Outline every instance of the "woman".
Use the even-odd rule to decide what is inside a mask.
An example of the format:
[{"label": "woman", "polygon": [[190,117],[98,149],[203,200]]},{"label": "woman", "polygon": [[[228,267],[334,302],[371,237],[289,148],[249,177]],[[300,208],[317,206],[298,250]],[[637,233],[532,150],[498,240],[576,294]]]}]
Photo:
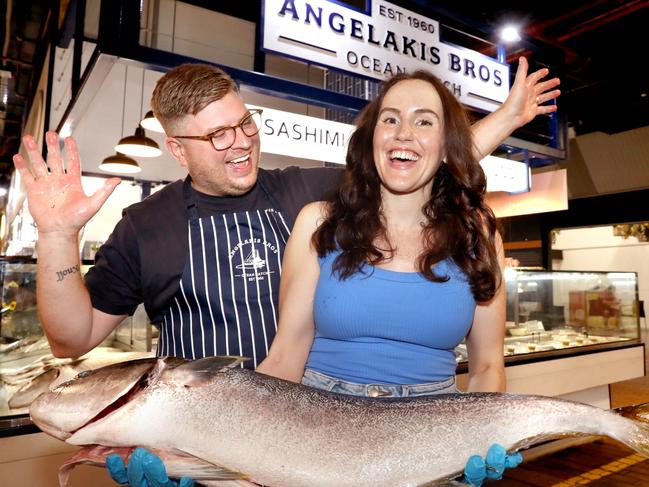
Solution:
[{"label": "woman", "polygon": [[258,367],[258,371],[316,387],[358,395],[408,396],[455,391],[455,347],[466,335],[469,369],[468,391],[503,391],[505,386],[502,348],[504,333],[504,290],[501,284],[503,253],[494,215],[484,202],[486,179],[475,157],[470,127],[465,110],[439,79],[424,70],[395,76],[384,84],[378,97],[361,112],[355,133],[350,139],[345,176],[336,200],[308,205],[298,217],[286,250],[280,295],[280,325],[267,359]]}]

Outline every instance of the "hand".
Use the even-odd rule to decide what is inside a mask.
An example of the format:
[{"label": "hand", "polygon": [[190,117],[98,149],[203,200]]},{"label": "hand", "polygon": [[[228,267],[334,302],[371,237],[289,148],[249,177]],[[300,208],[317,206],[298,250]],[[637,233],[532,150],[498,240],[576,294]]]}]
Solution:
[{"label": "hand", "polygon": [[31,164],[31,169],[19,153],[13,157],[14,164],[26,186],[29,210],[38,227],[39,235],[47,233],[76,234],[101,207],[120,181],[120,178],[110,178],[90,197],[86,196],[81,185],[80,163],[78,151],[75,141],[69,137],[65,140],[66,153],[68,161],[67,170],[64,170],[57,134],[49,130],[46,135],[48,154],[46,163],[41,156],[33,136],[29,135],[23,137],[23,144],[27,151]]},{"label": "hand", "polygon": [[160,458],[143,448],[136,448],[130,457],[127,470],[121,457],[116,454],[109,455],[106,459],[106,467],[112,479],[121,485],[130,485],[134,487],[194,487],[195,481],[187,477],[183,477],[177,481],[172,480],[168,478],[164,464]]},{"label": "hand", "polygon": [[512,468],[518,466],[522,461],[522,455],[519,453],[508,455],[504,447],[498,444],[493,444],[487,452],[485,459],[478,455],[471,456],[467,462],[464,472],[464,480],[468,485],[479,487],[486,478],[493,479],[498,479],[502,478],[505,468]]},{"label": "hand", "polygon": [[548,68],[543,68],[527,76],[528,62],[525,57],[520,57],[515,79],[508,96],[504,103],[502,108],[507,111],[516,122],[517,126],[521,127],[534,119],[537,115],[551,113],[557,110],[556,104],[544,104],[555,99],[560,95],[560,90],[554,88],[560,84],[559,78],[542,81],[549,73]]}]

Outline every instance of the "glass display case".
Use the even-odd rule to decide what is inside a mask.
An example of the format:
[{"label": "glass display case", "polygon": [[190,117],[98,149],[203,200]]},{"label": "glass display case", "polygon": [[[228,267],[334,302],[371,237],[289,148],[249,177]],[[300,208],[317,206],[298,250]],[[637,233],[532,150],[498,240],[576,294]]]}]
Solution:
[{"label": "glass display case", "polygon": [[[135,353],[148,353],[152,348],[152,328],[143,310],[139,308],[133,316],[126,319],[99,347],[78,359],[57,358],[53,356],[39,321],[36,305],[36,261],[30,258],[12,258],[0,258],[1,305],[0,311],[0,422],[5,418],[17,415],[26,415],[28,406],[22,398],[17,400],[18,392],[54,377],[60,380],[63,371],[67,374],[76,374],[90,364],[100,366],[115,361],[140,357]],[[91,265],[88,263],[81,266],[81,271],[84,275]]]},{"label": "glass display case", "polygon": [[36,285],[35,274],[36,266],[35,262],[29,259],[18,259],[6,260],[2,259],[0,263],[1,300],[0,315],[0,362],[10,356],[15,356],[19,354],[29,355],[47,347],[47,341],[43,339],[43,332],[39,323],[36,307]]},{"label": "glass display case", "polygon": [[[585,272],[529,270],[508,268],[505,272],[506,300],[506,333],[503,351],[506,358],[512,357],[566,354],[627,343],[638,343],[640,338],[637,274],[632,272]],[[466,347],[462,344],[455,350],[459,362],[466,361]]]}]

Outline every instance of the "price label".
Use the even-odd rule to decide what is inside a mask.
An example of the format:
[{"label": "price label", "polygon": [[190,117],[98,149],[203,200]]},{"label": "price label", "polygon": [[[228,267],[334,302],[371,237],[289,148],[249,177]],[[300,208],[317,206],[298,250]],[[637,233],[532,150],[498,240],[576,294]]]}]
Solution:
[{"label": "price label", "polygon": [[525,326],[526,326],[529,333],[536,333],[540,332],[545,331],[542,321],[538,320],[537,320],[526,321]]}]

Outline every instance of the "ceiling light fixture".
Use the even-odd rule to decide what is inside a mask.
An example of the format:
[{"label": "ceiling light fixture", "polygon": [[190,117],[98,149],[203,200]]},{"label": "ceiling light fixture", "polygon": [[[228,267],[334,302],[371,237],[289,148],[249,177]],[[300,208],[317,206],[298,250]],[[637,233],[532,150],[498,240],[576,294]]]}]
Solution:
[{"label": "ceiling light fixture", "polygon": [[[129,157],[118,151],[115,155],[106,157],[99,166],[99,169],[107,172],[120,174],[131,174],[140,172],[141,170],[136,160]],[[123,136],[125,111],[127,74],[128,66],[125,66],[124,88],[122,116],[121,135]]]},{"label": "ceiling light fixture", "polygon": [[[145,130],[139,122],[134,134],[135,135],[124,137],[122,138],[115,147],[115,150],[129,156],[144,157],[156,157],[162,155],[162,152],[157,143],[152,139],[146,136]],[[142,70],[142,89],[139,120],[142,120],[142,107],[144,87],[144,67]]]},{"label": "ceiling light fixture", "polygon": [[145,130],[139,123],[133,135],[122,138],[115,147],[115,150],[130,156],[145,157],[156,157],[161,155],[162,153],[158,145],[154,140],[147,137],[145,133]]},{"label": "ceiling light fixture", "polygon": [[116,173],[126,173],[128,174],[139,173],[141,169],[136,160],[118,152],[114,155],[105,158],[99,166],[100,169],[107,172]]},{"label": "ceiling light fixture", "polygon": [[521,40],[520,33],[518,27],[512,25],[507,25],[502,29],[500,33],[500,37],[503,42],[510,43],[517,42]]},{"label": "ceiling light fixture", "polygon": [[145,115],[145,116],[140,123],[141,126],[148,130],[160,133],[165,133],[164,129],[158,120],[150,109]]}]

